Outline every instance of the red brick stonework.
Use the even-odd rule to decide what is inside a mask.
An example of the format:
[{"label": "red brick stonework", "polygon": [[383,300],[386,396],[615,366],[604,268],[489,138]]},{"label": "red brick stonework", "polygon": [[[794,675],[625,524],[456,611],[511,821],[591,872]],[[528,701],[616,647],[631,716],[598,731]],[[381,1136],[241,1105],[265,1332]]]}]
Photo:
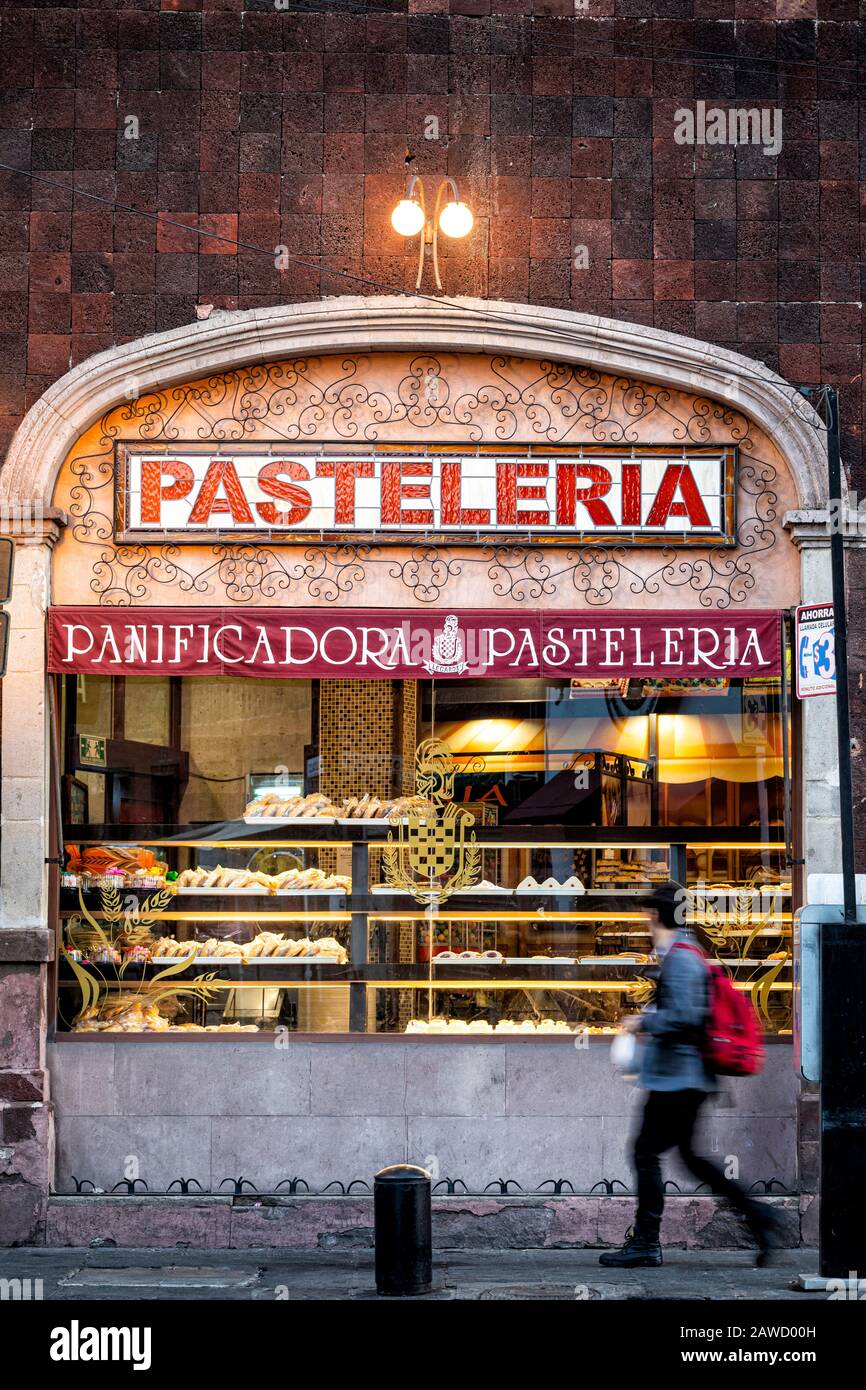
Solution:
[{"label": "red brick stonework", "polygon": [[45,965],[37,961],[25,964],[9,959],[10,955],[45,954],[48,933],[24,933],[11,930],[3,934],[14,940],[0,940],[0,1246],[40,1243],[44,1240],[48,1192],[53,1163],[48,1074],[44,1067],[44,1043],[46,1023]]}]

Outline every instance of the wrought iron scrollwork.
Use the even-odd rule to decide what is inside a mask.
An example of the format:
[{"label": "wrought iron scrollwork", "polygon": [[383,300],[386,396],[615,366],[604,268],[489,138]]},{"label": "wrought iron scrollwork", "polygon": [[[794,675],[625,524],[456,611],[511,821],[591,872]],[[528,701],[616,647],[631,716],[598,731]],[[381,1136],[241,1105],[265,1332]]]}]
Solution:
[{"label": "wrought iron scrollwork", "polygon": [[444,1189],[444,1195],[457,1195],[459,1187],[461,1194],[469,1195],[469,1188],[463,1179],[457,1179],[443,1178],[434,1183],[432,1189],[433,1194],[436,1194],[439,1189]]},{"label": "wrought iron scrollwork", "polygon": [[[411,359],[396,385],[388,389],[367,380],[371,357],[339,358],[333,380],[321,380],[334,359],[302,359],[257,365],[145,395],[107,412],[100,424],[100,451],[73,458],[69,509],[75,541],[95,549],[90,586],[99,604],[132,606],[157,602],[163,585],[232,605],[293,601],[338,604],[350,594],[369,604],[380,578],[399,581],[408,601],[423,605],[442,602],[453,582],[466,575],[485,578],[494,596],[529,605],[563,592],[579,594],[590,608],[642,597],[651,602],[687,588],[703,606],[723,609],[746,602],[756,585],[755,564],[777,543],[776,468],[756,454],[747,416],[724,403],[576,365],[495,356],[485,359],[491,380],[459,393],[440,358],[422,354]],[[669,441],[682,445],[737,444],[739,454],[736,548],[706,549],[669,545],[649,572],[636,564],[636,550],[617,544],[453,546],[411,545],[408,552],[369,544],[218,544],[196,547],[209,563],[194,569],[177,544],[115,544],[113,510],[114,444],[125,441],[231,444],[256,440],[309,443],[318,439],[365,443],[403,441],[410,430],[419,440],[448,437],[461,443],[496,443],[639,445],[647,420]]]},{"label": "wrought iron scrollwork", "polygon": [[[139,1188],[150,1196],[170,1195],[176,1192],[183,1195],[197,1194],[219,1196],[228,1185],[234,1197],[243,1198],[252,1195],[258,1199],[287,1194],[313,1197],[330,1196],[349,1197],[359,1192],[369,1195],[372,1190],[369,1180],[358,1178],[347,1180],[334,1179],[323,1186],[316,1187],[300,1176],[282,1179],[273,1186],[259,1189],[253,1181],[242,1176],[225,1178],[214,1188],[207,1188],[195,1178],[175,1178],[163,1189],[151,1188],[141,1179],[122,1179],[109,1190],[108,1196],[140,1196]],[[618,1190],[628,1196],[631,1190],[621,1179],[601,1178],[587,1190],[576,1188],[568,1178],[546,1178],[529,1190],[514,1178],[495,1178],[482,1187],[471,1188],[462,1178],[453,1179],[446,1176],[432,1181],[433,1195],[462,1196],[477,1199],[492,1195],[519,1198],[571,1195],[575,1196],[616,1195]],[[797,1194],[776,1176],[753,1182],[746,1190],[767,1195],[792,1196]],[[90,1180],[71,1175],[75,1195],[107,1195]],[[687,1192],[675,1180],[667,1179],[664,1184],[664,1190],[682,1196],[694,1196],[710,1190],[704,1182]]]},{"label": "wrought iron scrollwork", "polygon": [[286,1188],[290,1195],[296,1195],[302,1190],[308,1194],[310,1190],[309,1184],[303,1178],[297,1177],[289,1179],[285,1179],[277,1183],[274,1189],[274,1194],[279,1193]]}]

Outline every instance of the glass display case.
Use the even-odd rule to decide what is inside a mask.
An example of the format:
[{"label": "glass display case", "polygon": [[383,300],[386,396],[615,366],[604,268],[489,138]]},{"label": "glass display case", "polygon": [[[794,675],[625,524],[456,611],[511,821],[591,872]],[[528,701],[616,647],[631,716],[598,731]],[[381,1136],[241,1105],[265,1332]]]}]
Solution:
[{"label": "glass display case", "polygon": [[[65,678],[57,690],[62,816],[58,869],[57,1036],[346,1034],[401,1037],[588,1038],[605,1035],[652,996],[654,975],[646,899],[662,883],[684,887],[683,912],[741,989],[750,991],[768,1033],[783,1037],[790,1030],[792,885],[792,739],[789,688],[779,679],[658,682],[626,677],[610,688],[585,680],[400,681],[81,676]],[[417,776],[416,753],[434,744],[445,751],[449,769],[441,805],[475,837],[466,884],[429,908],[388,872],[388,837],[430,801]]]},{"label": "glass display case", "polygon": [[750,992],[769,1035],[790,1032],[792,904],[784,844],[748,830],[665,832],[647,827],[581,829],[484,824],[481,813],[475,830],[481,867],[474,885],[429,909],[393,887],[382,872],[389,827],[384,821],[262,826],[241,821],[186,826],[78,826],[67,835],[59,901],[62,936],[57,965],[57,1037],[363,1034],[379,1036],[589,1040],[607,1035],[651,997],[655,976],[645,906],[654,886],[672,881],[687,885],[683,911],[740,988]]}]

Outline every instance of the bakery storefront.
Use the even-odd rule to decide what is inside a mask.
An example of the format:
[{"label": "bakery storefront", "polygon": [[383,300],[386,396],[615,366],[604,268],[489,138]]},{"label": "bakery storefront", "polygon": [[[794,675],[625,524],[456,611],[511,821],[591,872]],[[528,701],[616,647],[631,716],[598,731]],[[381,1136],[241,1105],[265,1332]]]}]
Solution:
[{"label": "bakery storefront", "polygon": [[[604,352],[581,316],[525,309],[525,345],[466,306],[477,339],[435,318],[400,341],[401,301],[364,301],[381,309],[381,326],[337,345],[318,305],[274,312],[272,348],[243,356],[243,323],[191,327],[187,370],[152,371],[154,338],[119,391],[117,373],[43,476],[45,516],[20,540],[16,603],[30,615],[3,694],[4,799],[10,758],[43,810],[44,873],[24,858],[36,832],[23,815],[3,845],[4,930],[37,901],[49,944],[41,967],[56,1191],[222,1192],[215,1216],[200,1202],[196,1243],[225,1242],[226,1192],[337,1192],[404,1158],[432,1166],[445,1192],[621,1191],[630,1181],[626,1148],[632,1092],[609,1068],[607,1042],[621,1019],[651,998],[653,971],[643,903],[655,884],[674,880],[739,987],[751,994],[768,1034],[768,1069],[734,1111],[710,1119],[713,1149],[736,1155],[744,1178],[796,1193],[802,1185],[801,1107],[792,1046],[792,915],[803,898],[803,868],[822,867],[819,814],[808,832],[810,794],[833,771],[805,753],[812,731],[791,692],[788,613],[797,602],[819,598],[824,553],[808,537],[810,421],[792,429],[784,382],[728,353],[713,372],[676,359],[703,346],[670,337],[668,361],[648,375],[641,329]],[[74,1241],[77,1206],[53,1202],[48,1235]],[[25,644],[45,643],[39,677]]]}]

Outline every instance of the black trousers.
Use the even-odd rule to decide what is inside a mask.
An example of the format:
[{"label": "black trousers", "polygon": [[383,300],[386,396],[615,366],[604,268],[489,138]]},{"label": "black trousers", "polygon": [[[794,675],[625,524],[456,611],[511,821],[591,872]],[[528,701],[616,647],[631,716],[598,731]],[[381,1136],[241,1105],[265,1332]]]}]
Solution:
[{"label": "black trousers", "polygon": [[664,1204],[664,1193],[659,1155],[675,1147],[689,1171],[702,1183],[707,1184],[715,1195],[726,1197],[746,1219],[752,1229],[760,1225],[764,1210],[762,1204],[752,1199],[738,1183],[727,1177],[717,1165],[694,1152],[693,1133],[706,1093],[699,1090],[649,1091],[645,1105],[641,1127],[635,1140],[633,1154],[637,1173],[638,1201],[634,1233],[640,1238],[658,1240]]}]

